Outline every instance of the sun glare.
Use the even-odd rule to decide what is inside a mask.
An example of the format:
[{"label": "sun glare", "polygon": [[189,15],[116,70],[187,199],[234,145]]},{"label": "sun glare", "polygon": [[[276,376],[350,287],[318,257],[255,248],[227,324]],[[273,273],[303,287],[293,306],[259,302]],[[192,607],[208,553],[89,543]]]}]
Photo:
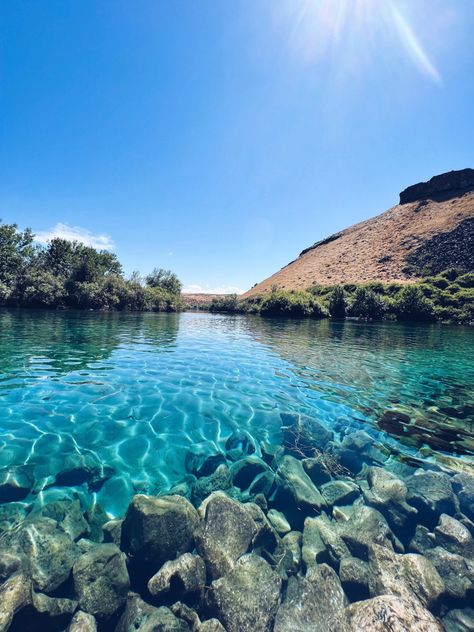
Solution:
[{"label": "sun glare", "polygon": [[305,62],[311,63],[323,59],[329,59],[338,64],[340,70],[361,70],[367,64],[379,59],[381,54],[387,55],[396,61],[404,57],[425,77],[437,83],[441,82],[441,75],[419,38],[404,8],[404,3],[398,0],[289,0],[286,9],[290,14],[291,27],[289,41],[292,51]]}]

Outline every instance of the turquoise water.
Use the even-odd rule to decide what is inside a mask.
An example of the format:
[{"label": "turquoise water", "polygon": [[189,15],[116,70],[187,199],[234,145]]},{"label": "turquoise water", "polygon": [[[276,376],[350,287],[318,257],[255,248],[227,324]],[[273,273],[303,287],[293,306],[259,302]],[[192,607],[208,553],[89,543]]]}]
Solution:
[{"label": "turquoise water", "polygon": [[[212,451],[221,448],[233,429],[247,429],[257,440],[280,442],[281,412],[301,412],[315,417],[336,431],[348,425],[366,430],[392,451],[393,458],[443,462],[456,468],[460,458],[466,467],[474,452],[474,330],[470,328],[346,322],[271,320],[255,317],[210,315],[202,313],[168,314],[108,314],[2,310],[0,314],[0,468],[24,466],[34,480],[34,494],[43,500],[90,492],[112,516],[121,514],[136,491],[155,492],[167,490],[185,475],[184,456],[190,447]],[[67,465],[87,457],[103,466],[107,481],[91,491],[55,485],[55,478]],[[385,411],[404,412],[411,420],[403,424],[383,420]]]}]

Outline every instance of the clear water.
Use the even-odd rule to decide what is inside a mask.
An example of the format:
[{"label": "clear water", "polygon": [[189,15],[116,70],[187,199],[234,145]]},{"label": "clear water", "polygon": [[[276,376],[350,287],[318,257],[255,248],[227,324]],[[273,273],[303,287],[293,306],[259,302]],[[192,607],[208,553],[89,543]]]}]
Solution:
[{"label": "clear water", "polygon": [[[318,321],[267,320],[258,317],[222,316],[201,313],[169,314],[104,314],[2,310],[0,314],[0,468],[27,464],[34,473],[36,488],[45,499],[74,492],[49,486],[72,454],[92,455],[116,472],[95,495],[111,515],[121,515],[134,491],[154,492],[168,489],[184,476],[184,455],[190,447],[220,448],[234,429],[246,429],[259,440],[280,442],[280,412],[308,413],[334,429],[348,424],[366,430],[390,448],[394,455],[441,461],[455,467],[460,458],[464,467],[474,461],[474,332],[472,328]],[[385,410],[405,411],[422,431],[382,429],[380,420]]]}]

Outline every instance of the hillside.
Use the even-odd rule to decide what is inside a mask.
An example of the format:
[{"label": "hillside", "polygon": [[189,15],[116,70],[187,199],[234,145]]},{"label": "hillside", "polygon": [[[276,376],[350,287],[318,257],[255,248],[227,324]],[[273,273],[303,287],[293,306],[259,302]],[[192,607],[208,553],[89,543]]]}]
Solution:
[{"label": "hillside", "polygon": [[241,298],[247,298],[264,294],[274,286],[285,289],[303,289],[315,284],[327,285],[375,281],[390,282],[409,282],[424,273],[434,274],[453,265],[469,272],[474,269],[474,169],[464,169],[435,176],[430,181],[411,186],[400,193],[400,203],[374,218],[359,223],[317,242],[300,253],[299,257],[268,278],[245,293]]}]

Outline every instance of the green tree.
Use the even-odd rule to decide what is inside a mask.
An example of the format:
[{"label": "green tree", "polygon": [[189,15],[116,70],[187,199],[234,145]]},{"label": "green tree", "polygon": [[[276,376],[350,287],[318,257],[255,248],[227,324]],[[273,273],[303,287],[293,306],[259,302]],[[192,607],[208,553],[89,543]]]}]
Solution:
[{"label": "green tree", "polygon": [[0,222],[0,282],[8,288],[10,293],[14,292],[17,281],[25,272],[31,263],[35,256],[35,248],[33,244],[33,234],[31,230],[27,229],[20,231],[16,224],[5,224]]},{"label": "green tree", "polygon": [[346,316],[348,303],[345,291],[341,286],[336,286],[331,292],[329,300],[329,313],[332,318],[343,318]]},{"label": "green tree", "polygon": [[434,319],[434,306],[431,300],[426,297],[420,287],[411,284],[405,286],[398,294],[395,300],[395,307],[397,314],[397,318],[401,320],[430,321]]},{"label": "green tree", "polygon": [[152,272],[146,277],[146,285],[150,288],[160,288],[173,294],[181,294],[182,285],[176,274],[169,270],[161,268],[154,268]]},{"label": "green tree", "polygon": [[382,296],[379,295],[371,289],[364,287],[360,287],[356,289],[350,309],[351,315],[361,318],[365,318],[369,319],[378,320],[382,319],[387,309],[387,305]]}]

